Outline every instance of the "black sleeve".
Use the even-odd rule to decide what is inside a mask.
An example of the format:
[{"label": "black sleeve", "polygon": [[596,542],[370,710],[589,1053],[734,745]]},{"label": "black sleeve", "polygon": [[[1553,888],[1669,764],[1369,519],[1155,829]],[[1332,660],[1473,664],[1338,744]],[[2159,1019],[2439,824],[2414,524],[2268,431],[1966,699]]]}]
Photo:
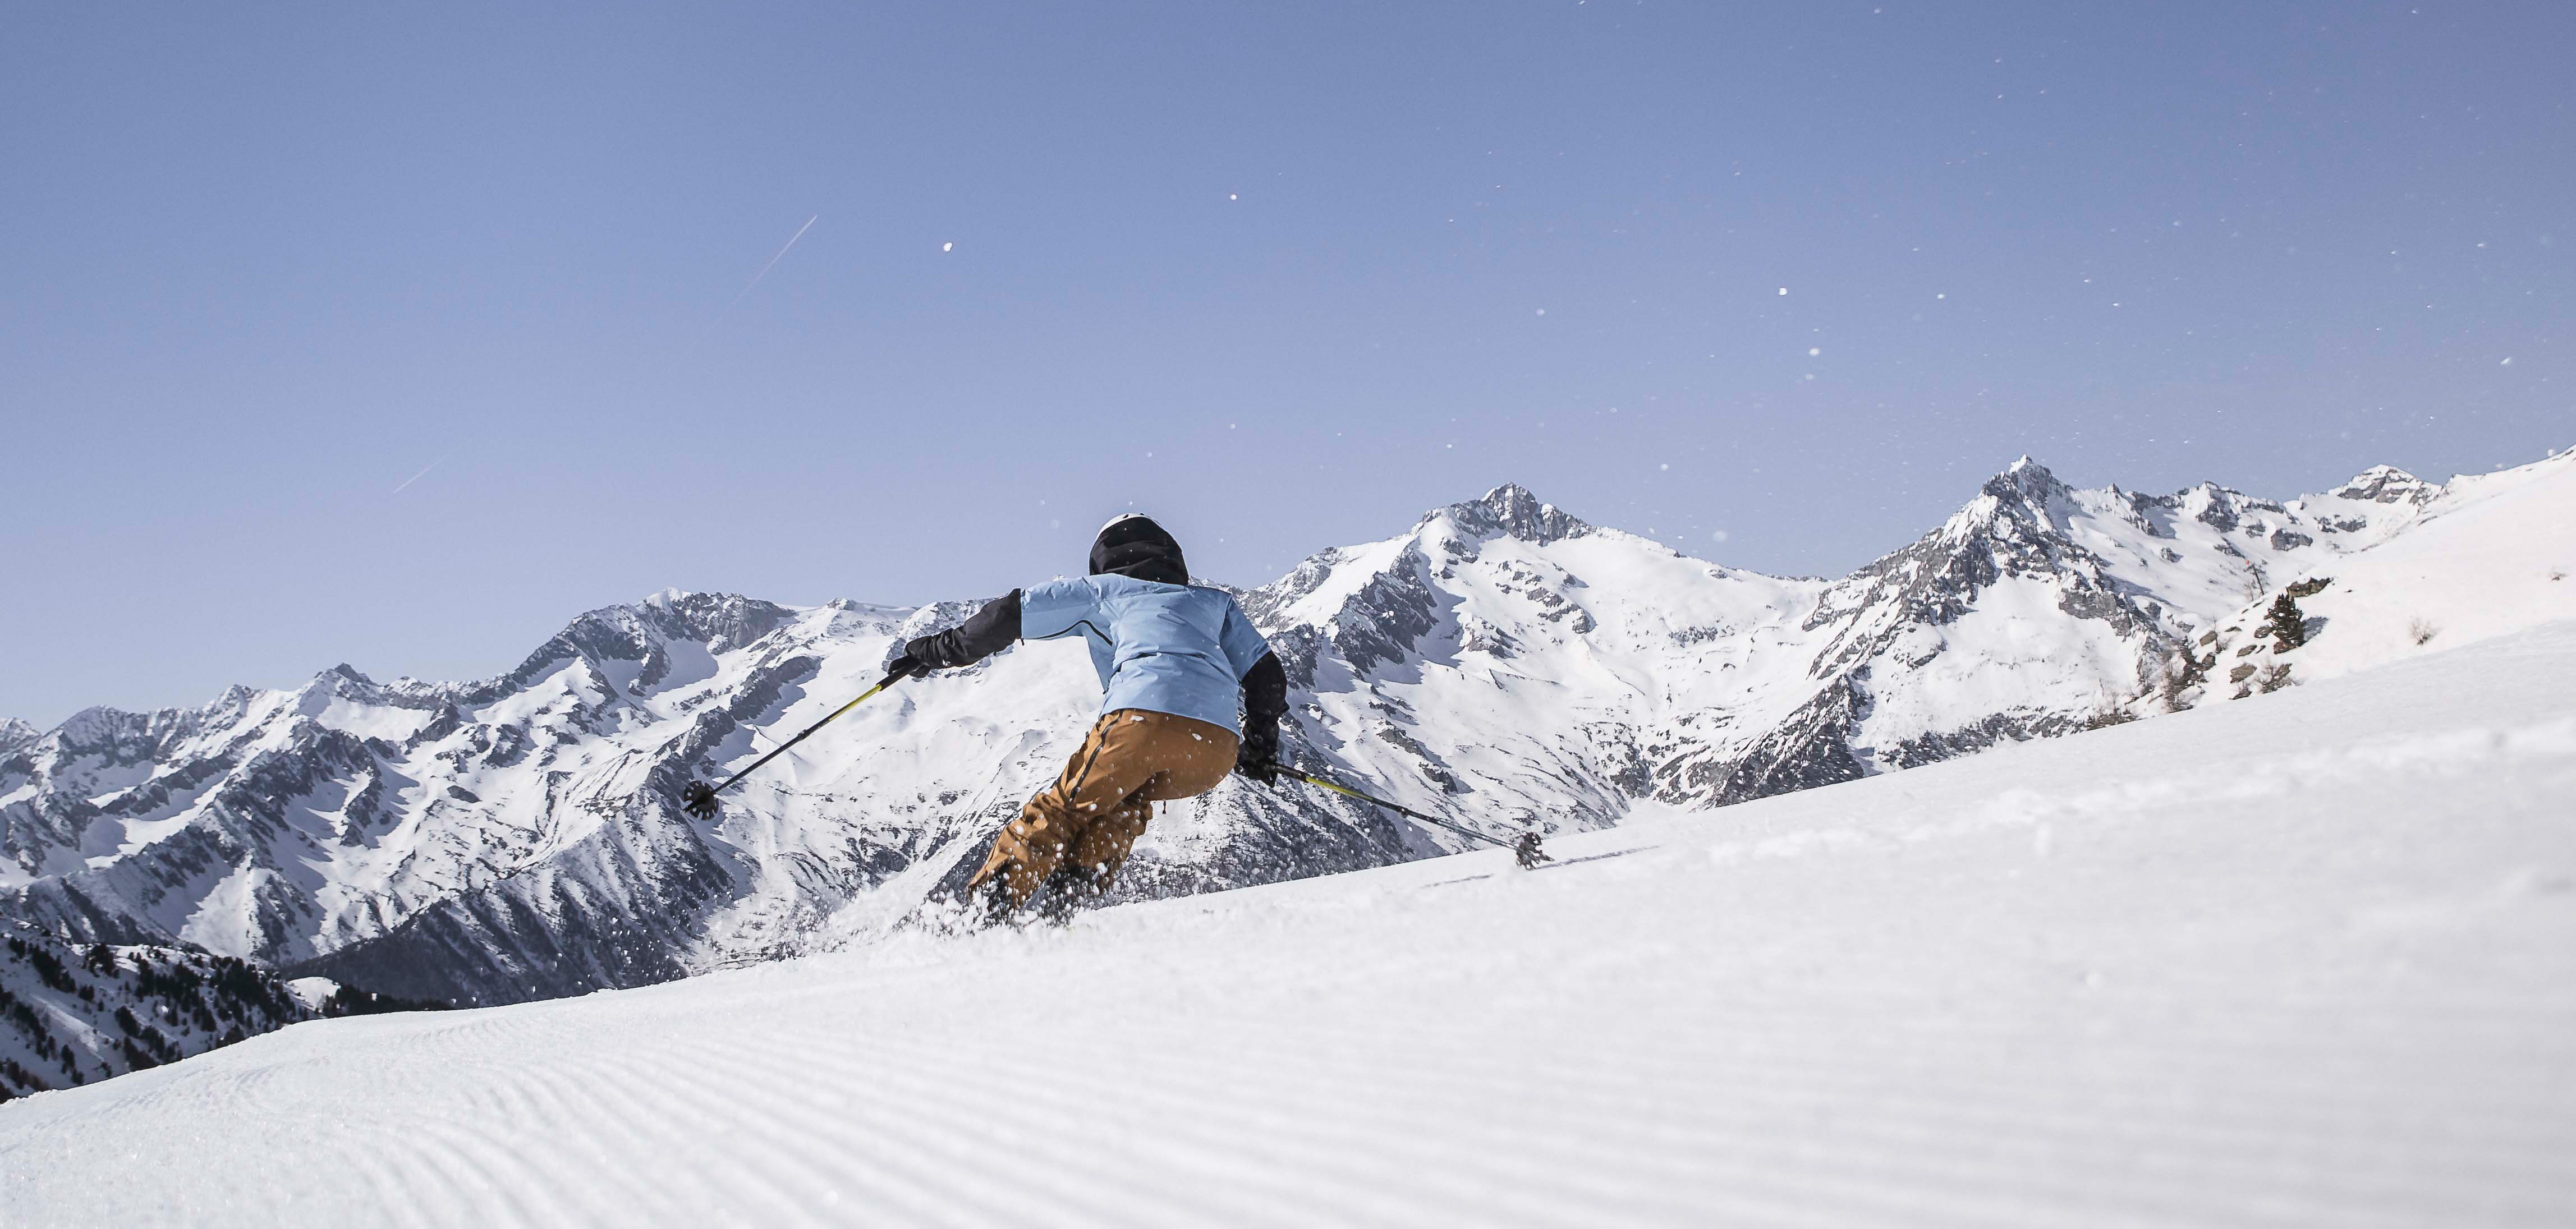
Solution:
[{"label": "black sleeve", "polygon": [[1287,686],[1283,667],[1274,653],[1266,653],[1245,676],[1241,682],[1244,712],[1244,745],[1267,747],[1274,756],[1278,745],[1278,726],[1287,709]]},{"label": "black sleeve", "polygon": [[970,665],[1004,649],[1020,638],[1022,629],[1021,591],[1017,589],[988,603],[957,627],[907,642],[906,652],[929,669],[951,669]]}]

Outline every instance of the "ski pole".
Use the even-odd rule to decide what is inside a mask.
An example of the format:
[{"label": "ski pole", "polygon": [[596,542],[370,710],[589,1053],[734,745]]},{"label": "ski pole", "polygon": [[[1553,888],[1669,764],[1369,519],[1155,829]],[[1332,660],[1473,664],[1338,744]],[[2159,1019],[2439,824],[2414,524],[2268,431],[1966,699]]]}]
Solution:
[{"label": "ski pole", "polygon": [[812,725],[720,784],[711,787],[702,782],[693,782],[683,790],[683,809],[702,821],[712,819],[717,811],[716,796],[820,729],[905,677],[907,672],[899,671],[889,674],[877,684]]},{"label": "ski pole", "polygon": [[1540,847],[1540,837],[1536,831],[1524,832],[1517,840],[1509,841],[1375,797],[1347,785],[1281,764],[1273,764],[1277,774],[1344,795],[1464,836],[1513,850],[1520,865],[1527,868],[1552,860]]}]

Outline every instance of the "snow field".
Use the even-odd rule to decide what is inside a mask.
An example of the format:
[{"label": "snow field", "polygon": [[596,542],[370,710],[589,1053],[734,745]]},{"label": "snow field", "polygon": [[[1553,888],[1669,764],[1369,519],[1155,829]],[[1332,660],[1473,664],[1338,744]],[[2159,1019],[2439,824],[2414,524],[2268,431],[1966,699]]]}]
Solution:
[{"label": "snow field", "polygon": [[933,1224],[2552,1225],[2576,1208],[2576,758],[2576,622],[2567,622],[2264,697],[1705,813],[1653,815],[1552,843],[1558,866],[1520,873],[1500,851],[1098,912],[1070,928],[943,939],[914,933],[830,954],[637,990],[497,1009],[306,1023],[180,1064],[0,1107],[0,1222],[11,1224]]},{"label": "snow field", "polygon": [[2452,481],[2457,493],[2436,507],[2436,517],[2369,552],[2315,569],[2337,581],[2304,605],[2325,623],[2313,644],[2295,652],[2301,678],[2330,678],[2431,648],[2454,646],[2528,627],[2551,618],[2576,618],[2576,449],[2546,461],[2495,475],[2465,476]]}]

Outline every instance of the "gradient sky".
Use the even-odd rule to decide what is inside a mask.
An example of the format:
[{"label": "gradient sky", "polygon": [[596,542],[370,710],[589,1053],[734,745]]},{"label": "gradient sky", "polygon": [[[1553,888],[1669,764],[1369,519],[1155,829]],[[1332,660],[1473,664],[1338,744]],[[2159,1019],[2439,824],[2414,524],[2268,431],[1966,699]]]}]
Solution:
[{"label": "gradient sky", "polygon": [[12,5],[0,25],[0,713],[51,724],[83,706],[201,704],[230,681],[288,687],[344,659],[376,677],[474,678],[505,670],[578,611],[677,585],[800,602],[980,597],[1079,567],[1091,531],[1132,502],[1181,533],[1202,575],[1259,584],[1319,547],[1392,535],[1427,509],[1515,480],[1571,511],[1737,567],[1837,575],[1924,532],[2025,451],[2074,482],[2167,491],[2204,479],[2286,497],[2386,461],[2433,477],[2529,461],[2576,440],[2569,329],[2576,226],[2576,4],[1698,4],[1560,0],[1553,3],[420,6]]}]

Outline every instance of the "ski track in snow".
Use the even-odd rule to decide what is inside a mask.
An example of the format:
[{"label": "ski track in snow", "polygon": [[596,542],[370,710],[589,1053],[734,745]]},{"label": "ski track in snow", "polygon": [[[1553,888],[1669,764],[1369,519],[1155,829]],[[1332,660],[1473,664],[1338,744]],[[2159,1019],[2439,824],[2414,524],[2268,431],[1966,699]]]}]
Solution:
[{"label": "ski track in snow", "polygon": [[845,951],[630,991],[476,1011],[307,1022],[165,1068],[0,1106],[0,1221],[11,1225],[258,1224],[520,1225],[891,1224],[2567,1225],[2576,1211],[2576,753],[2576,620],[2265,697],[1704,813],[1652,816],[1554,842],[1557,866],[1522,874],[1499,851],[1093,913],[1066,930],[890,939]]}]

